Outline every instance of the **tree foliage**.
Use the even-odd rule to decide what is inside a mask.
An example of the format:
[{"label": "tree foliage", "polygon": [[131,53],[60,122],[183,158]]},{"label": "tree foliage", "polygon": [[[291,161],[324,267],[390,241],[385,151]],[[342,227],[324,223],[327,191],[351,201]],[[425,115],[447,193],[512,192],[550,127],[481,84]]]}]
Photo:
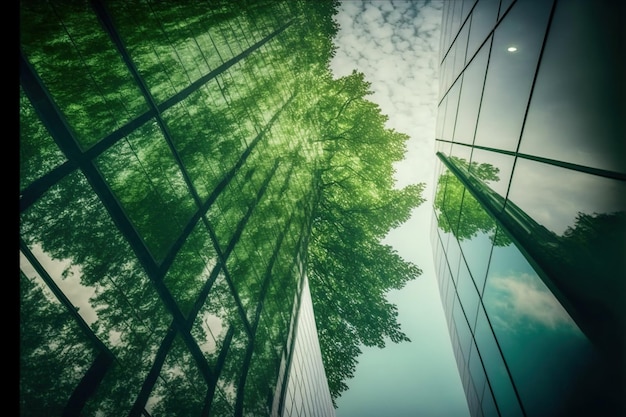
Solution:
[{"label": "tree foliage", "polygon": [[330,388],[334,399],[347,389],[346,380],[352,378],[361,346],[375,346],[383,349],[388,339],[396,343],[410,340],[402,331],[397,320],[397,307],[387,301],[386,295],[389,290],[402,288],[407,282],[422,273],[418,267],[402,259],[391,246],[380,243],[387,233],[408,220],[412,209],[423,201],[421,194],[424,184],[416,184],[400,189],[394,187],[394,163],[402,158],[406,149],[407,135],[385,128],[387,118],[376,104],[366,99],[371,92],[363,74],[354,71],[351,75],[330,81],[314,110],[318,121],[319,136],[316,140],[322,144],[323,155],[316,171],[318,190],[317,206],[314,212],[308,256],[308,270],[320,341]]}]

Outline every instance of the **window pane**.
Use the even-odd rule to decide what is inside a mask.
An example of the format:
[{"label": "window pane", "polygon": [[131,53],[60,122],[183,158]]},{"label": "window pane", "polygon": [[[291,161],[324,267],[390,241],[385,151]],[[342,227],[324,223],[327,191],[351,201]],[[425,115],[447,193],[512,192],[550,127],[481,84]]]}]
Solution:
[{"label": "window pane", "polygon": [[463,305],[463,306],[470,327],[473,331],[475,323],[477,310],[479,302],[479,296],[466,264],[463,260],[460,263],[457,282],[457,287],[458,295]]},{"label": "window pane", "polygon": [[454,135],[455,142],[460,142],[468,144],[473,144],[474,136],[485,75],[487,60],[489,53],[489,44],[486,44],[464,72],[463,77],[463,82],[460,97],[458,113]]},{"label": "window pane", "polygon": [[542,226],[559,235],[563,234],[567,229],[575,226],[579,213],[590,215],[603,213],[607,214],[626,210],[624,196],[626,196],[626,183],[620,181],[588,174],[555,166],[519,158],[517,162],[512,180],[509,199]]},{"label": "window pane", "polygon": [[475,343],[473,342],[471,347],[469,368],[472,379],[478,398],[482,399],[483,394],[486,384],[486,378],[484,369],[479,355]]},{"label": "window pane", "polygon": [[468,37],[469,27],[469,23],[466,23],[463,27],[458,36],[455,42],[455,59],[453,76],[456,77],[461,72],[464,67],[466,60],[466,53]]},{"label": "window pane", "polygon": [[448,93],[447,98],[446,114],[445,117],[443,130],[442,134],[442,138],[448,140],[452,140],[454,133],[454,129],[456,118],[459,96],[461,81],[460,77]]},{"label": "window pane", "polygon": [[471,25],[468,43],[467,54],[468,59],[472,59],[471,58],[479,46],[485,39],[493,28],[495,24],[500,0],[479,0],[472,13],[471,20]]},{"label": "window pane", "polygon": [[464,188],[455,175],[445,167],[443,174],[439,176],[434,202],[434,206],[438,217],[438,225],[441,230],[446,233],[452,233],[457,221],[463,194]]},{"label": "window pane", "polygon": [[[514,160],[514,156],[478,149],[474,149],[472,155],[472,162],[470,167],[470,171],[474,177],[478,179],[501,197],[503,198],[507,196],[510,181],[513,168]],[[504,201],[497,201],[496,206],[501,209]]]},{"label": "window pane", "polygon": [[90,147],[105,136],[148,109],[146,101],[123,60],[87,2],[79,1],[60,5],[49,2],[24,2],[20,8],[20,43],[22,49],[76,134],[76,138],[84,149]]},{"label": "window pane", "polygon": [[550,11],[551,1],[525,1],[519,0],[513,7],[495,31],[479,119],[475,142],[477,144],[507,150],[516,150],[533,79]]},{"label": "window pane", "polygon": [[207,388],[206,383],[198,368],[194,359],[180,336],[175,341],[165,361],[146,405],[146,410],[152,415],[199,415],[204,405]]},{"label": "window pane", "polygon": [[591,344],[566,311],[542,281],[514,244],[503,247],[494,247],[483,300],[487,313],[527,414],[531,416],[550,415],[571,415],[579,406],[577,398],[587,401],[590,389],[594,383],[590,377],[596,361]]},{"label": "window pane", "polygon": [[179,235],[196,208],[183,178],[182,173],[166,143],[165,139],[155,123],[149,123],[127,136],[126,140],[121,141],[98,158],[97,164],[115,194],[156,259],[162,259],[173,242]]},{"label": "window pane", "polygon": [[20,415],[61,415],[68,399],[98,353],[68,310],[59,302],[27,261],[22,260],[20,275],[20,379]]},{"label": "window pane", "polygon": [[20,187],[21,191],[37,179],[65,161],[66,159],[41,121],[36,115],[36,113],[29,100],[20,87],[20,110],[19,114],[20,124],[20,138],[19,147],[20,169],[19,173]]},{"label": "window pane", "polygon": [[472,334],[469,329],[465,314],[463,310],[464,306],[461,305],[457,297],[454,302],[453,313],[454,321],[455,325],[458,335],[459,339],[458,343],[464,358],[464,362],[467,363],[469,356],[470,349],[472,341]]},{"label": "window pane", "polygon": [[618,26],[617,18],[610,18],[614,8],[582,0],[558,2],[539,70],[520,147],[520,152],[597,168],[626,172],[626,143],[624,139],[623,100],[619,88],[626,80],[615,58],[622,55],[618,50],[617,40],[622,29]]},{"label": "window pane", "polygon": [[626,242],[626,182],[527,160],[520,158],[516,166],[506,210],[517,222],[517,235],[525,241],[524,247],[549,275],[551,281],[568,300],[569,309],[578,321],[581,328],[608,354],[621,358],[623,354],[623,340],[616,336],[615,328],[624,328],[626,321],[623,306]]},{"label": "window pane", "polygon": [[501,3],[499,13],[499,18],[502,18],[503,16],[507,11],[513,2],[515,0],[502,0]]},{"label": "window pane", "polygon": [[484,361],[485,369],[491,385],[496,402],[502,416],[523,416],[522,412],[514,391],[511,381],[494,337],[493,332],[482,307],[479,310],[475,335],[477,346]]}]

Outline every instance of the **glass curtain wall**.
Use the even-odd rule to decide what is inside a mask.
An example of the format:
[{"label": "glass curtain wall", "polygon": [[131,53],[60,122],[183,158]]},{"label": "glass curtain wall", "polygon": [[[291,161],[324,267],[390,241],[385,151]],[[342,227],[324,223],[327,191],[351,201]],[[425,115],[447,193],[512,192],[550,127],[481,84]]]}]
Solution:
[{"label": "glass curtain wall", "polygon": [[322,364],[322,355],[318,339],[312,300],[308,285],[308,279],[305,278],[297,314],[293,316],[297,321],[294,334],[290,339],[293,344],[289,352],[291,356],[286,362],[290,363],[286,377],[282,379],[283,384],[277,391],[274,404],[272,416],[294,417],[298,416],[321,417],[334,416],[335,412],[326,377],[325,370]]},{"label": "glass curtain wall", "polygon": [[299,297],[303,290],[303,271],[314,185],[311,168],[319,152],[307,139],[313,135],[297,119],[296,108],[308,100],[297,92],[301,74],[292,69],[308,57],[300,44],[305,30],[301,1],[230,2],[77,1],[30,1],[20,3],[20,416],[109,416],[192,415],[215,416],[270,415],[276,387],[285,378]]},{"label": "glass curtain wall", "polygon": [[473,416],[509,416],[624,415],[626,371],[624,333],[626,329],[626,143],[624,139],[623,102],[624,71],[619,61],[620,8],[609,1],[589,2],[582,0],[468,0],[444,3],[440,57],[440,99],[436,132],[437,163],[432,238],[441,296],[464,389]]}]

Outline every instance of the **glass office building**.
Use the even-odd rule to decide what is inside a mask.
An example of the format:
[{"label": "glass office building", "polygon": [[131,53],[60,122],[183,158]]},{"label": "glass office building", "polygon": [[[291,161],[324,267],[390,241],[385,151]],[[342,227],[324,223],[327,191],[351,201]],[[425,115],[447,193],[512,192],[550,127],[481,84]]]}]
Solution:
[{"label": "glass office building", "polygon": [[326,417],[335,415],[334,408],[322,362],[322,355],[319,345],[311,295],[308,286],[308,279],[305,279],[297,315],[296,333],[292,338],[294,344],[289,351],[291,356],[287,362],[291,365],[286,369],[289,374],[279,379],[285,383],[276,391],[273,416],[293,416]]},{"label": "glass office building", "polygon": [[444,2],[440,56],[440,98],[436,131],[436,185],[431,235],[440,292],[463,387],[472,416],[522,416],[625,415],[626,245],[626,139],[624,132],[624,84],[622,11],[617,2],[576,0],[463,0]]},{"label": "glass office building", "polygon": [[28,1],[20,3],[20,416],[334,416],[334,411],[321,359],[304,268],[315,184],[313,173],[303,167],[313,166],[319,153],[305,124],[297,123],[296,109],[311,100],[302,88],[307,74],[293,70],[315,50],[302,44],[309,39],[311,19],[302,18],[307,1],[224,2],[76,1]]}]

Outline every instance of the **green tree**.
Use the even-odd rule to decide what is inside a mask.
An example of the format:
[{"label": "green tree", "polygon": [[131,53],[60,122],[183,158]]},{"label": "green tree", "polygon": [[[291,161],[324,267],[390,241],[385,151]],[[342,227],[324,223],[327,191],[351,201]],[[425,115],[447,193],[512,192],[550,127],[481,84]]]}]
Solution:
[{"label": "green tree", "polygon": [[347,388],[346,380],[353,376],[361,346],[384,347],[387,340],[397,343],[410,340],[402,331],[397,320],[397,307],[387,301],[386,294],[393,289],[399,289],[422,272],[418,267],[402,259],[391,246],[380,243],[388,232],[408,220],[411,210],[423,202],[422,196],[423,184],[416,184],[400,189],[394,187],[394,163],[402,158],[406,149],[407,135],[385,128],[387,118],[376,104],[366,99],[371,92],[363,74],[355,71],[350,75],[331,82],[313,110],[321,132],[317,140],[324,150],[316,171],[318,198],[312,221],[308,268],[321,348],[333,401]]}]

